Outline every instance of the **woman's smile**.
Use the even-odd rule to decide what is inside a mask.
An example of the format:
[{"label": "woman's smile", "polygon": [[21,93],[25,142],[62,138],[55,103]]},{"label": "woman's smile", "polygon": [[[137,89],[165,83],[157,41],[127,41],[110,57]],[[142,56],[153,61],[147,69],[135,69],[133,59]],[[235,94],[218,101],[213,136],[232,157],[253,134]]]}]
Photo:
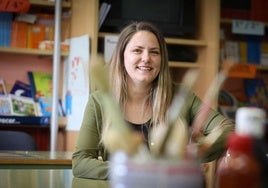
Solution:
[{"label": "woman's smile", "polygon": [[153,69],[151,67],[147,66],[137,66],[137,70],[138,69],[142,71],[151,71]]},{"label": "woman's smile", "polygon": [[153,33],[146,31],[140,31],[133,35],[126,47],[124,54],[124,65],[127,73],[128,81],[132,80],[131,81],[135,83],[143,83],[147,84],[152,82],[156,78],[160,71],[161,60],[161,56],[159,44],[157,39]]}]

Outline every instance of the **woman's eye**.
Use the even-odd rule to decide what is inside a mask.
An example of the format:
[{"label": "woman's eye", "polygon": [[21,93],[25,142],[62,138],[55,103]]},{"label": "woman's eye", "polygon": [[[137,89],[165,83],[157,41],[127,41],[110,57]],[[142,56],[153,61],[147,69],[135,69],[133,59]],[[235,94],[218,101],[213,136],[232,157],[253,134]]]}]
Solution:
[{"label": "woman's eye", "polygon": [[150,52],[154,55],[159,55],[161,53],[158,51],[152,51]]},{"label": "woman's eye", "polygon": [[134,49],[133,52],[136,53],[140,53],[143,52],[139,49]]}]

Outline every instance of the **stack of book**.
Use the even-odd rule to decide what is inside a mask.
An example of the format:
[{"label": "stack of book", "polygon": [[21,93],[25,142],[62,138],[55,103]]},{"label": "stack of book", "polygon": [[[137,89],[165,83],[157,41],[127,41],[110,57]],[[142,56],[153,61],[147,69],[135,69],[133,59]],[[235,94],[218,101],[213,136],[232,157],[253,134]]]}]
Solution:
[{"label": "stack of book", "polygon": [[19,14],[15,15],[9,12],[0,12],[0,46],[8,47],[23,48],[29,48],[40,49],[40,43],[46,41],[54,41],[54,15],[50,14]]},{"label": "stack of book", "polygon": [[244,63],[260,65],[268,65],[268,44],[267,42],[255,41],[233,41],[227,40],[226,42],[225,40],[221,50],[223,51],[222,62],[226,61],[231,62],[240,63]]},{"label": "stack of book", "polygon": [[[16,81],[10,91],[8,93],[7,91],[4,80],[0,78],[0,124],[25,124],[48,125],[50,124],[50,120],[52,108],[52,73],[36,72],[28,72],[29,84],[18,80]],[[59,116],[65,116],[61,101],[59,101]]]}]

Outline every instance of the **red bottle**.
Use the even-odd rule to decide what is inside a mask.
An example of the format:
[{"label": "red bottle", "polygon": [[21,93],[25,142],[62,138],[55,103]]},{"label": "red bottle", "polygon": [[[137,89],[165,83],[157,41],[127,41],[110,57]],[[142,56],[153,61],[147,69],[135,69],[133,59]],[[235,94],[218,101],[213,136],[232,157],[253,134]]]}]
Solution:
[{"label": "red bottle", "polygon": [[242,107],[237,110],[236,117],[236,123],[235,132],[229,135],[227,142],[227,150],[224,156],[218,161],[216,187],[219,188],[236,188],[240,187],[255,188],[266,187],[267,183],[265,180],[267,172],[266,168],[267,158],[264,153],[260,151],[256,152],[256,148],[261,148],[255,144],[258,143],[262,143],[259,140],[263,137],[264,131],[264,127],[266,115],[262,109],[250,107]]},{"label": "red bottle", "polygon": [[241,135],[234,133],[229,135],[227,143],[228,148],[225,155],[219,161],[217,169],[217,173],[216,188],[238,188],[242,187],[253,188],[259,188],[261,185],[261,172],[259,164],[254,155],[253,150],[253,141],[252,137],[245,135]]}]

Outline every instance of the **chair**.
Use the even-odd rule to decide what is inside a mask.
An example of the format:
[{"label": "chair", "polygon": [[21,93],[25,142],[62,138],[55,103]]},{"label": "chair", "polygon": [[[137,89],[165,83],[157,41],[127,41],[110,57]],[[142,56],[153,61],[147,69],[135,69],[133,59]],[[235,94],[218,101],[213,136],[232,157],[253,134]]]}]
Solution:
[{"label": "chair", "polygon": [[35,140],[27,133],[20,131],[13,131],[3,130],[1,131],[0,132],[0,150],[13,150],[11,151],[18,150],[16,151],[22,150],[33,151],[37,150],[37,146]]}]

